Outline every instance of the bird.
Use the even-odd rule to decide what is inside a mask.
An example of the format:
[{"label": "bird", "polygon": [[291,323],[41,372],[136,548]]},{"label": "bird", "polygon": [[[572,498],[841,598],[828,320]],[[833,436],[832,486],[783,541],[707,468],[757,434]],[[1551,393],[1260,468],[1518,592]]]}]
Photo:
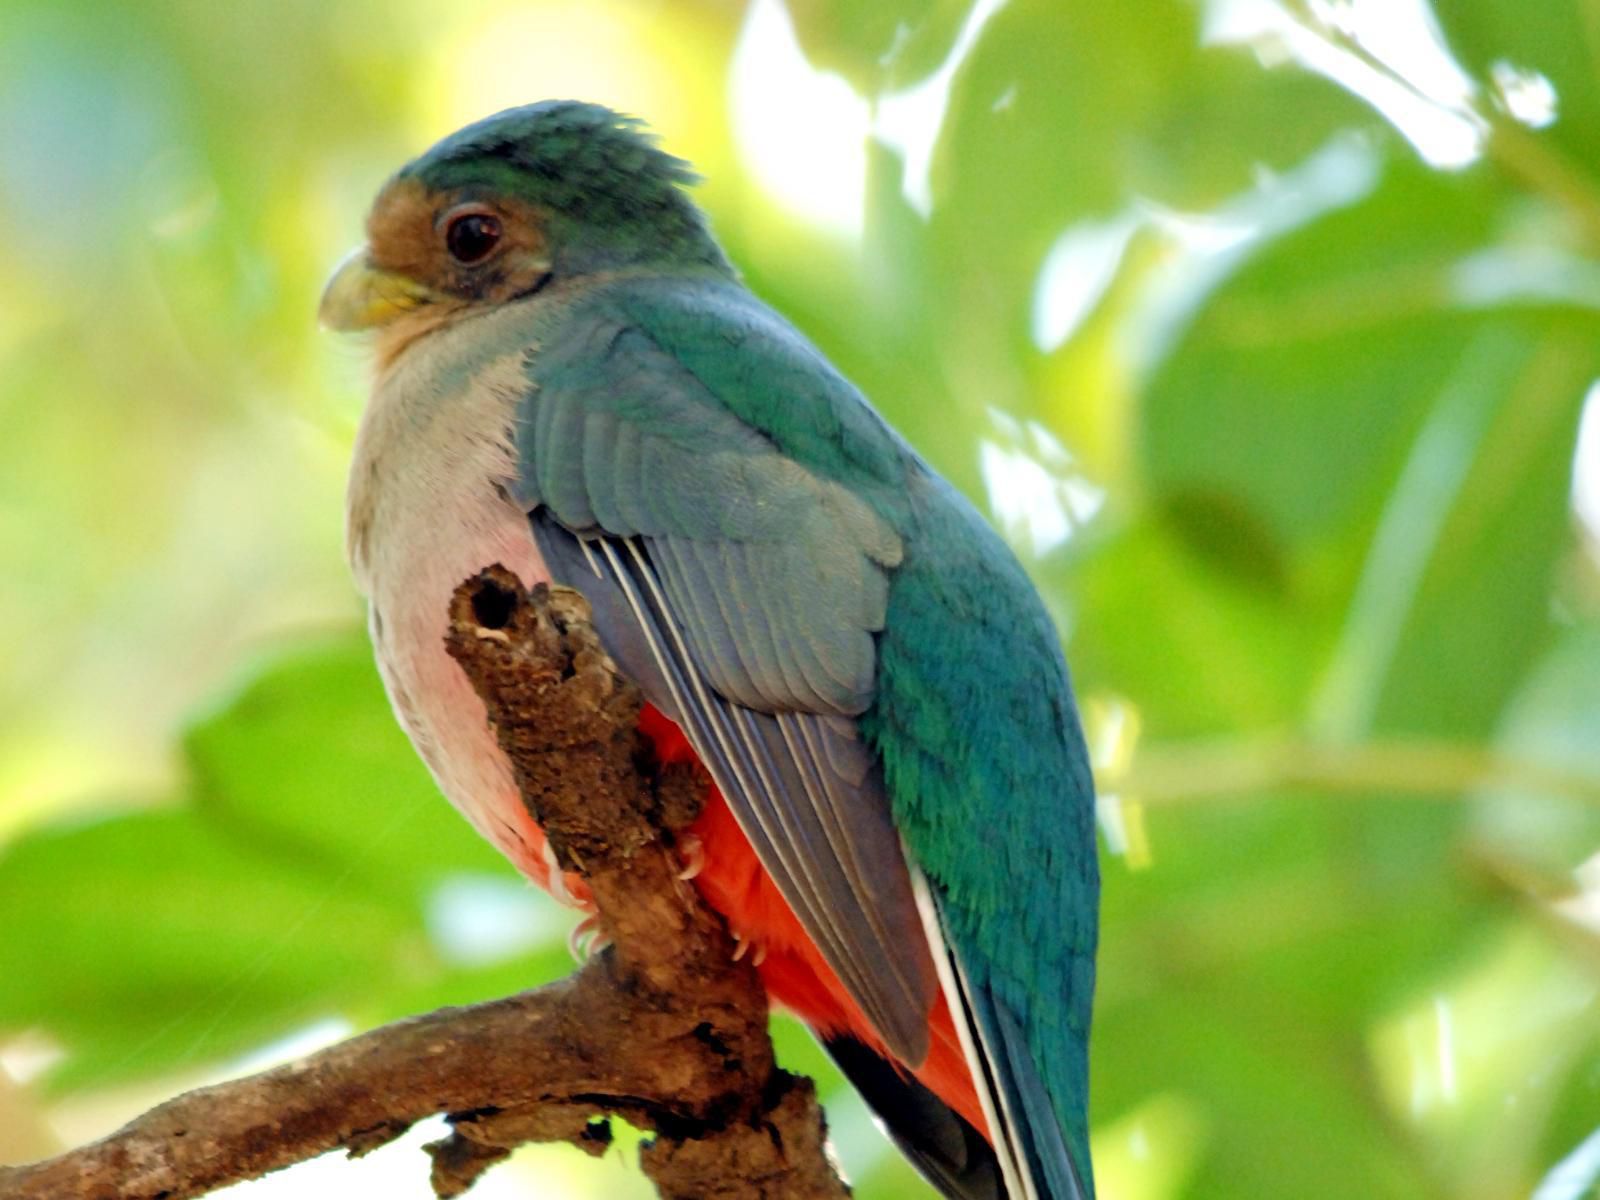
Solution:
[{"label": "bird", "polygon": [[1091,770],[1060,637],[1044,604],[1004,539],[888,423],[804,335],[745,286],[690,192],[699,177],[634,118],[586,101],[547,100],[500,112],[457,130],[400,168],[376,194],[363,243],[332,274],[320,304],[323,325],[369,336],[374,383],[355,440],[347,498],[347,549],[391,706],[446,796],[520,871],[561,899],[583,904],[581,879],[564,875],[519,795],[478,699],[444,647],[449,596],[488,564],[584,594],[604,648],[644,697],[639,724],[662,762],[691,762],[706,791],[684,874],[752,956],[771,1000],[805,1021],[914,1167],[952,1200],[1093,1200],[1088,1131],[1088,1053],[1100,887]]}]

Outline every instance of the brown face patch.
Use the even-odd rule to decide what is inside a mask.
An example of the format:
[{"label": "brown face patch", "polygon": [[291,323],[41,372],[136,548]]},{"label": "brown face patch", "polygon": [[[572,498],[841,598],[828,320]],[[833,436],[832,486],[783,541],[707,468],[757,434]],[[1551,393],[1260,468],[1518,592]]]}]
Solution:
[{"label": "brown face patch", "polygon": [[[369,257],[375,267],[400,274],[426,287],[433,297],[381,330],[378,348],[380,363],[387,364],[416,338],[476,308],[499,303],[535,288],[550,269],[544,218],[539,209],[515,199],[433,191],[412,177],[394,181],[379,194],[367,221]],[[474,263],[462,264],[451,255],[446,243],[447,217],[468,202],[474,210],[492,214],[500,221],[501,237],[492,250]]]},{"label": "brown face patch", "polygon": [[420,282],[430,282],[438,272],[443,246],[434,235],[433,227],[436,214],[441,211],[437,197],[415,179],[401,179],[392,183],[379,194],[368,217],[367,226],[369,253],[374,265],[397,272]]}]

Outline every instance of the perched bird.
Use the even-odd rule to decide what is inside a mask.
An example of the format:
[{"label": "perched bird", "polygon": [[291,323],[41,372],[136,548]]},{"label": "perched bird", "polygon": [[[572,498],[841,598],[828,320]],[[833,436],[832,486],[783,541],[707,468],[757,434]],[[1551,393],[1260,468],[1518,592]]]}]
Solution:
[{"label": "perched bird", "polygon": [[742,285],[685,189],[695,177],[628,118],[589,103],[545,102],[501,112],[456,132],[399,170],[375,199],[366,241],[330,279],[321,316],[335,330],[375,330],[376,380],[358,437],[348,496],[348,540],[383,678],[399,718],[449,799],[526,874],[564,899],[581,899],[581,881],[563,876],[521,801],[477,699],[443,645],[448,598],[461,581],[497,560],[531,584],[554,580],[586,595],[606,649],[648,700],[640,722],[663,761],[697,761],[709,791],[694,828],[697,889],[755,956],[770,997],[806,1020],[915,1165],[948,1197],[1087,1200],[1093,1195],[1086,1126],[1087,1056],[1099,900],[1091,775],[1057,632],[1018,562],[972,507],[913,451],[804,337]]}]

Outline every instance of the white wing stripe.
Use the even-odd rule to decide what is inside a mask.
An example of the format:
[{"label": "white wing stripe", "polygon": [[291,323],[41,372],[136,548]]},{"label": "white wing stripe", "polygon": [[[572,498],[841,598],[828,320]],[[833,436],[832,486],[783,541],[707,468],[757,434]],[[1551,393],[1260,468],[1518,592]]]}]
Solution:
[{"label": "white wing stripe", "polygon": [[[630,540],[624,543],[639,569],[639,576],[652,592],[666,632],[676,645],[679,663],[685,664],[685,683],[694,690],[700,703],[698,710],[691,708],[674,684],[675,666],[649,633],[651,649],[674,691],[674,701],[685,720],[685,730],[703,762],[724,793],[731,793],[736,785],[744,795],[757,795],[726,729],[714,718],[718,710],[707,693],[698,672],[694,669],[680,631],[676,628],[664,598],[655,592],[653,573],[637,546]],[[630,579],[609,540],[601,540],[600,544],[641,625],[647,630],[656,623],[643,609]],[[776,836],[756,806],[755,812],[761,835],[792,879],[795,874],[791,847]],[[722,758],[738,778],[734,781],[718,777],[717,756],[708,752],[707,737],[714,737],[722,750]],[[824,927],[836,940],[839,934],[830,921],[824,926],[821,917],[801,902],[812,919],[809,926],[821,933]],[[824,948],[830,961],[843,965],[849,962],[836,943]],[[703,728],[694,719],[695,711],[706,714]],[[857,995],[861,994],[859,979],[851,979]]]},{"label": "white wing stripe", "polygon": [[1002,1087],[997,1086],[987,1063],[992,1059],[986,1047],[979,1048],[983,1033],[971,1016],[971,1006],[967,1003],[964,974],[945,941],[938,906],[923,872],[908,855],[913,892],[940,982],[973,1081],[1010,1200],[1038,1200],[1038,1195],[1026,1166],[1026,1154],[1016,1140],[1016,1126]]}]

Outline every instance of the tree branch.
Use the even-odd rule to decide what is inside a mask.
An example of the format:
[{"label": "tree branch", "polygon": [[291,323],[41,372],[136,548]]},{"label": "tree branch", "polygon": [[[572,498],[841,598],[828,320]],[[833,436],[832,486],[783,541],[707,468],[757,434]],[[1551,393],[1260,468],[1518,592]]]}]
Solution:
[{"label": "tree branch", "polygon": [[810,1082],[777,1069],[768,1035],[766,998],[750,964],[733,960],[735,945],[725,926],[681,879],[672,839],[693,819],[702,785],[687,772],[659,769],[636,729],[640,698],[601,650],[582,597],[565,589],[525,591],[511,573],[497,566],[460,585],[451,602],[448,646],[483,699],[530,811],[541,824],[561,865],[585,876],[610,947],[564,981],[506,999],[399,1021],[261,1074],[194,1091],[160,1105],[105,1139],[38,1164],[0,1170],[0,1196],[8,1200],[180,1200],[341,1148],[356,1157],[390,1141],[427,1116],[447,1114],[453,1133],[431,1147],[435,1193],[455,1196],[523,1141],[567,1141],[598,1154],[609,1144],[609,1114],[657,1133],[642,1155],[644,1169],[667,1200],[840,1200],[849,1194],[826,1159],[824,1122]]}]

